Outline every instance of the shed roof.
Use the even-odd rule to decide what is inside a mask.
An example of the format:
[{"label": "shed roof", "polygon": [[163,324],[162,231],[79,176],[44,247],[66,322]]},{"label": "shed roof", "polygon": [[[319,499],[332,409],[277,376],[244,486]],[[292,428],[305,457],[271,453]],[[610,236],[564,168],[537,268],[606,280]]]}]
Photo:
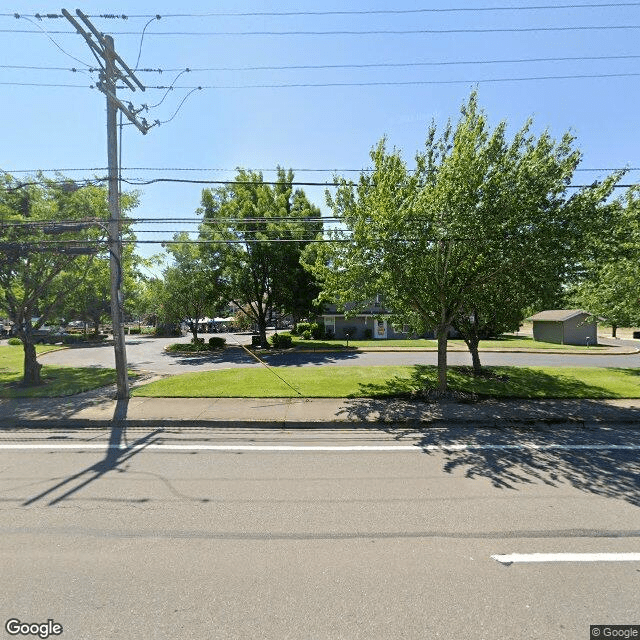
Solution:
[{"label": "shed roof", "polygon": [[566,321],[574,317],[582,315],[593,315],[588,312],[580,309],[576,310],[548,310],[540,312],[528,318],[533,321],[562,322]]}]

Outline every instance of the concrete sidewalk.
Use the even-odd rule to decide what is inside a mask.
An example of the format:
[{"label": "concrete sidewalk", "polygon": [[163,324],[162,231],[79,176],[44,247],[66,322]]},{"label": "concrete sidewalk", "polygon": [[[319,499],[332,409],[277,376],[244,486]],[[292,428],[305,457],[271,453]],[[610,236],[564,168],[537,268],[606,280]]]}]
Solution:
[{"label": "concrete sidewalk", "polygon": [[614,424],[640,427],[640,400],[574,400],[486,401],[475,403],[448,402],[436,403],[391,399],[249,399],[219,398],[201,399],[133,397],[127,401],[116,401],[103,390],[65,398],[19,399],[0,399],[0,428],[58,428],[107,427],[117,424],[142,427],[240,427],[305,428],[334,426],[413,425],[426,427],[458,424],[468,426],[528,426],[568,423],[578,426]]}]

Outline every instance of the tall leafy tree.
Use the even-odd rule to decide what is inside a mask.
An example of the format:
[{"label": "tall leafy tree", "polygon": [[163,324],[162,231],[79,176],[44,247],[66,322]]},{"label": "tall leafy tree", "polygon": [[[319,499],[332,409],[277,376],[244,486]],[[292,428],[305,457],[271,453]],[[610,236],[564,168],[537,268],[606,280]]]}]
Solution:
[{"label": "tall leafy tree", "polygon": [[581,264],[582,269],[572,286],[569,296],[572,303],[598,316],[605,318],[612,326],[612,333],[614,338],[618,326],[640,326],[640,187],[636,186],[628,190],[624,197],[602,207],[596,225],[591,224],[587,228],[587,243]]},{"label": "tall leafy tree", "polygon": [[[424,149],[415,155],[416,171],[409,171],[398,150],[388,151],[383,139],[371,153],[373,172],[362,174],[357,185],[343,179],[335,195],[327,200],[348,231],[349,243],[336,244],[318,260],[318,272],[324,282],[323,297],[343,304],[354,303],[349,312],[356,313],[382,292],[398,324],[408,324],[419,331],[435,330],[438,342],[438,392],[447,392],[447,339],[450,328],[457,323],[478,363],[477,341],[480,325],[465,318],[492,318],[498,328],[515,324],[514,308],[522,308],[531,295],[542,296],[562,281],[571,261],[578,221],[565,191],[581,157],[568,133],[556,142],[546,131],[535,137],[529,121],[508,141],[505,121],[491,129],[474,93],[464,105],[455,127],[450,121],[439,135],[434,124],[429,129]],[[502,312],[502,305],[512,307]]]},{"label": "tall leafy tree", "polygon": [[[479,352],[479,340],[517,330],[531,308],[553,308],[564,304],[567,286],[583,268],[581,262],[589,249],[589,238],[594,228],[603,226],[603,202],[610,195],[622,172],[613,174],[603,181],[580,189],[569,196],[556,176],[541,172],[533,177],[527,189],[538,189],[539,199],[530,207],[514,204],[513,215],[520,219],[521,229],[514,237],[507,236],[502,243],[492,249],[501,262],[502,269],[468,293],[464,305],[452,324],[461,334],[472,356],[473,370],[476,375],[482,372]],[[503,191],[491,200],[499,213],[508,211],[504,204]],[[569,167],[564,167],[563,181],[567,184],[573,171]],[[524,149],[518,162],[530,162],[529,153]]]},{"label": "tall leafy tree", "polygon": [[310,203],[302,190],[293,190],[293,172],[278,168],[276,180],[272,185],[265,183],[260,172],[239,170],[234,183],[214,190],[205,189],[202,194],[202,205],[199,211],[203,216],[201,237],[212,242],[208,249],[219,254],[229,299],[246,312],[257,326],[262,346],[267,346],[266,327],[270,310],[282,308],[291,312],[296,311],[296,291],[311,289],[313,279],[301,265],[300,256],[306,244],[318,237],[322,229],[319,209]]},{"label": "tall leafy tree", "polygon": [[[39,174],[35,184],[22,185],[6,174],[1,178],[0,199],[0,257],[2,264],[0,271],[0,309],[7,313],[24,345],[24,384],[36,385],[41,383],[41,366],[37,361],[33,336],[33,332],[60,314],[66,297],[82,284],[94,260],[95,255],[87,255],[87,247],[91,252],[99,251],[98,240],[105,238],[105,226],[99,222],[109,218],[106,188],[91,186],[79,188],[71,181],[46,179]],[[86,226],[78,223],[89,219],[99,223]]]},{"label": "tall leafy tree", "polygon": [[[75,318],[83,320],[92,327],[94,334],[98,334],[101,322],[110,316],[111,275],[110,270],[109,252],[102,249],[89,264],[84,278],[78,285],[64,297],[61,313],[68,319]],[[126,221],[126,214],[123,218],[123,239],[127,241],[122,248],[122,272],[123,276],[122,287],[125,310],[129,310],[135,297],[140,277],[139,266],[141,260],[135,252],[134,235]],[[127,210],[131,205],[131,198],[125,194],[121,202]]]},{"label": "tall leafy tree", "polygon": [[161,313],[163,320],[171,322],[190,321],[194,342],[198,340],[198,320],[215,313],[223,300],[224,289],[218,262],[211,253],[204,252],[201,245],[190,242],[188,234],[183,232],[174,235],[172,243],[168,243],[166,247],[173,260],[172,264],[164,270],[164,277],[162,291],[160,295],[161,305]]}]

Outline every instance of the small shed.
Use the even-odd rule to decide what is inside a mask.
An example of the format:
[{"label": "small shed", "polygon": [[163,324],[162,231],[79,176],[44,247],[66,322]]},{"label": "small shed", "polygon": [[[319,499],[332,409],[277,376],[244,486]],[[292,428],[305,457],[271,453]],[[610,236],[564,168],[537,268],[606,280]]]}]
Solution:
[{"label": "small shed", "polygon": [[594,315],[583,310],[547,310],[536,314],[529,318],[533,323],[533,337],[535,341],[575,345],[597,345],[597,323]]}]

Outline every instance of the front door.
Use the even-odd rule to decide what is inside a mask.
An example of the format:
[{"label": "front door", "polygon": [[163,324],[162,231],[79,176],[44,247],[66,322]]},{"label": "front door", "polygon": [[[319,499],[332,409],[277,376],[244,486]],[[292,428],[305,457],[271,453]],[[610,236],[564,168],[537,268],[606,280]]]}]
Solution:
[{"label": "front door", "polygon": [[387,321],[384,319],[375,319],[375,339],[387,339]]}]

